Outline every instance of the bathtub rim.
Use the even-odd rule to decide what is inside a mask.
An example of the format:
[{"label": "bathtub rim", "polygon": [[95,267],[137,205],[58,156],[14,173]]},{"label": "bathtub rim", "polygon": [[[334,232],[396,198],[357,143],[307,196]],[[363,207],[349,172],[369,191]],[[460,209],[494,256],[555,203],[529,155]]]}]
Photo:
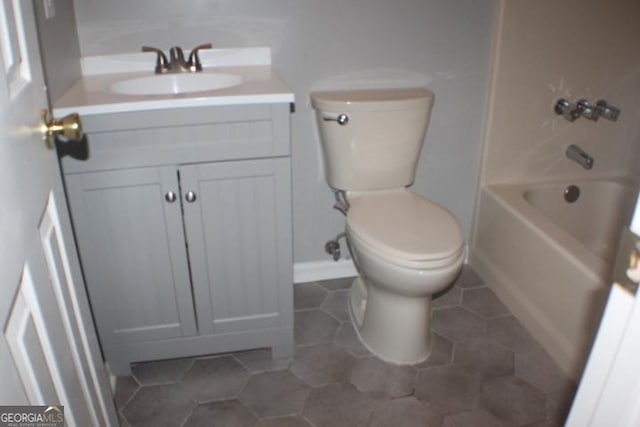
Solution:
[{"label": "bathtub rim", "polygon": [[586,179],[561,179],[515,183],[501,183],[485,185],[481,190],[486,192],[512,214],[532,228],[542,231],[541,237],[573,262],[581,265],[591,278],[600,280],[605,282],[605,286],[609,286],[612,278],[613,263],[610,263],[598,255],[530,203],[525,197],[525,192],[535,188],[575,185],[605,181],[630,188],[635,190],[639,186],[633,181],[625,177],[614,176],[616,177],[602,177]]},{"label": "bathtub rim", "polygon": [[[480,222],[480,207],[487,203],[498,207],[524,228],[536,232],[543,244],[550,244],[560,255],[568,257],[566,263],[572,263],[584,273],[585,280],[580,282],[584,292],[599,292],[608,293],[612,281],[606,273],[611,270],[607,266],[607,262],[599,257],[531,204],[524,197],[524,192],[534,187],[577,184],[595,181],[609,181],[629,187],[635,191],[638,187],[637,183],[627,178],[622,178],[617,177],[598,177],[591,179],[559,179],[531,182],[494,184],[481,186],[477,200],[474,227],[470,246],[468,263],[505,304],[512,313],[552,357],[565,373],[575,380],[579,380],[588,352],[581,346],[576,347],[565,339],[565,334],[548,318],[545,312],[527,297],[526,293],[512,283],[513,277],[502,268],[485,250],[484,245],[479,239],[480,233],[476,227]],[[571,251],[578,248],[578,256]],[[552,236],[546,232],[537,231],[551,230]]]}]

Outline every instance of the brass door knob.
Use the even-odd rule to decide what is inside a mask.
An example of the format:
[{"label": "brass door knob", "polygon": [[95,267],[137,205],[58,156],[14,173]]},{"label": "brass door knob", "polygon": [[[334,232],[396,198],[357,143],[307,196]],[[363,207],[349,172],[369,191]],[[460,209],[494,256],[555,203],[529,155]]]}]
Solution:
[{"label": "brass door knob", "polygon": [[59,137],[64,141],[80,141],[83,137],[82,123],[79,115],[74,113],[66,116],[61,119],[52,118],[47,110],[42,111],[41,132],[45,141],[46,141],[49,148],[53,148],[55,137]]}]

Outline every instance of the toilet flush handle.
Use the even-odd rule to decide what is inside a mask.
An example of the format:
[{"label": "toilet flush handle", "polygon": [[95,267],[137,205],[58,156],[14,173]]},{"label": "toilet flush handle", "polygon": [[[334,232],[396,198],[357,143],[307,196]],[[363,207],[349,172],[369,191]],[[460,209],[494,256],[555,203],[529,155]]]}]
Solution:
[{"label": "toilet flush handle", "polygon": [[342,114],[328,113],[324,113],[323,116],[323,120],[326,121],[336,121],[339,125],[343,126],[347,124],[348,124],[349,119],[347,115],[343,113]]}]

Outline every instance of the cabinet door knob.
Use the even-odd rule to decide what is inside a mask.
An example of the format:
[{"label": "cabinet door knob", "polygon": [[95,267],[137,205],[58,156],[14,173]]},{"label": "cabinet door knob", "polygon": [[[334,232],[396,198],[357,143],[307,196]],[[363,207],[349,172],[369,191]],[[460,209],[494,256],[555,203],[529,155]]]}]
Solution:
[{"label": "cabinet door knob", "polygon": [[176,198],[176,196],[175,192],[171,191],[168,191],[165,195],[165,200],[170,203],[171,203],[175,202]]},{"label": "cabinet door knob", "polygon": [[196,193],[192,191],[188,191],[185,196],[186,201],[190,203],[193,203],[196,199],[197,198]]}]

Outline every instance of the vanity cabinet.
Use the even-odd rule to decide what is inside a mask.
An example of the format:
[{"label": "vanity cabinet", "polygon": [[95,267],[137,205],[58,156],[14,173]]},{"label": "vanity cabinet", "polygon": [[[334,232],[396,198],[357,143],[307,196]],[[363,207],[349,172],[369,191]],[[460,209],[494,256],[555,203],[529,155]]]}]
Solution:
[{"label": "vanity cabinet", "polygon": [[61,160],[78,245],[90,299],[105,357],[115,375],[126,375],[132,362],[267,347],[271,347],[274,357],[289,356],[293,349],[291,205],[289,121],[289,104],[256,104],[89,116],[84,119],[90,158],[83,161],[66,157]]}]

